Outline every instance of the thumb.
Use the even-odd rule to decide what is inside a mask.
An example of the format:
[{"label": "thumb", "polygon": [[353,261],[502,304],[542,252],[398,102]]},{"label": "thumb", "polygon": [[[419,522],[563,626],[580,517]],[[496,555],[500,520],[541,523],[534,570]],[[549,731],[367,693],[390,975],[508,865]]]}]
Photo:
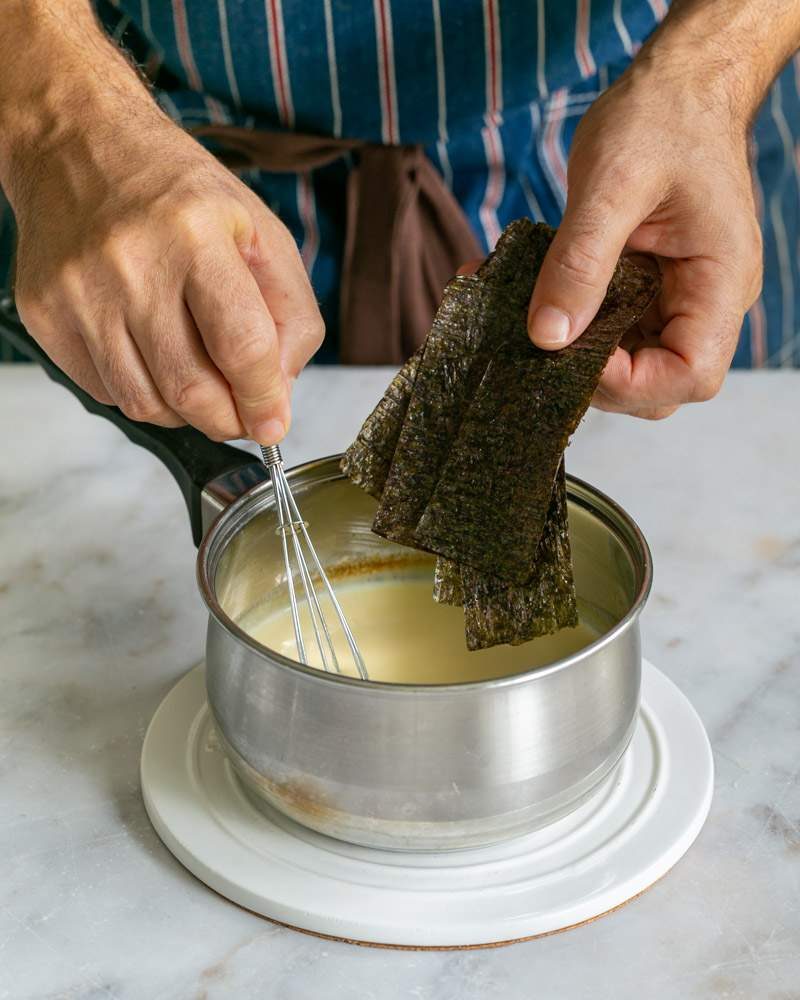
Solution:
[{"label": "thumb", "polygon": [[621,192],[611,195],[594,187],[590,196],[585,190],[571,188],[563,219],[547,253],[536,282],[528,313],[528,333],[534,344],[542,349],[555,350],[567,346],[581,335],[594,317],[602,302],[616,265],[628,238],[640,222],[634,204],[622,202]]}]

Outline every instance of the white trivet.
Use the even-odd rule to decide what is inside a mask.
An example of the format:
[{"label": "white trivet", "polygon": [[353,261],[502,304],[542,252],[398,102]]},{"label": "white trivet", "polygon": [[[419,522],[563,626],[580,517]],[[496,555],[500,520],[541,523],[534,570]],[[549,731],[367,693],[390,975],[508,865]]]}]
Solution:
[{"label": "white trivet", "polygon": [[401,853],[348,845],[308,830],[270,808],[257,809],[247,798],[216,741],[206,700],[203,665],[191,670],[166,696],[151,722],[142,748],[141,775],[145,806],[156,831],[174,856],[209,887],[252,911],[303,930],[371,944],[422,947],[449,947],[489,945],[553,932],[594,918],[635,897],[668,871],[693,843],[709,812],[713,782],[713,759],[704,727],[690,703],[677,687],[652,665],[644,663],[640,721],[625,757],[593,796],[570,815],[538,831],[497,846],[442,853]]}]

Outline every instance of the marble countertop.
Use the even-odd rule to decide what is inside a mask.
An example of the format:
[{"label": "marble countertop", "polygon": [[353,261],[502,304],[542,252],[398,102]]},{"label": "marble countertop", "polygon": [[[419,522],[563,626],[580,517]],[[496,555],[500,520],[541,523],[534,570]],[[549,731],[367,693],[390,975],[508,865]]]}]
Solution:
[{"label": "marble countertop", "polygon": [[[799,373],[734,373],[719,398],[656,424],[591,412],[568,453],[568,469],[610,493],[638,520],[653,548],[656,584],[643,620],[646,654],[689,695],[708,728],[717,761],[716,793],[709,821],[693,848],[671,873],[636,901],[586,927],[501,949],[459,952],[407,952],[362,948],[322,940],[271,924],[218,897],[185,871],[159,842],[146,817],[139,792],[138,763],[144,729],[165,692],[202,656],[205,620],[194,582],[194,553],[182,499],[167,470],[31,367],[0,365],[0,680],[0,998],[169,999],[384,1000],[659,1000],[797,1000],[800,995],[800,510]],[[317,369],[306,372],[296,388],[296,423],[284,450],[289,464],[345,447],[388,380],[387,369]]]}]

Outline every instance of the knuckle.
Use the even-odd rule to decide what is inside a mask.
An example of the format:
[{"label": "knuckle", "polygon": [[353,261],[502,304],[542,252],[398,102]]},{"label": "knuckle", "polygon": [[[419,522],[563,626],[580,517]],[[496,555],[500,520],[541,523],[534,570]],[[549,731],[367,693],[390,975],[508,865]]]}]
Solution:
[{"label": "knuckle", "polygon": [[296,240],[288,228],[263,205],[270,217],[262,219],[262,225],[254,228],[246,244],[240,247],[240,253],[250,267],[262,266],[276,260],[291,261],[300,269],[304,268]]},{"label": "knuckle", "polygon": [[696,376],[692,390],[691,401],[698,402],[704,402],[709,401],[717,395],[722,387],[724,380],[724,375],[717,372],[703,372]]},{"label": "knuckle", "polygon": [[24,326],[29,330],[37,334],[43,332],[47,325],[47,312],[41,298],[35,294],[18,288],[15,295],[15,303],[18,314]]},{"label": "knuckle", "polygon": [[217,442],[224,442],[245,437],[246,433],[243,427],[239,421],[232,418],[222,418],[212,422],[206,421],[196,422],[196,426],[209,438]]},{"label": "knuckle", "polygon": [[82,296],[85,272],[87,268],[86,262],[74,257],[62,262],[55,273],[53,281],[53,286],[56,291],[65,301],[73,303],[80,301]]},{"label": "knuckle", "polygon": [[763,251],[764,243],[762,230],[758,222],[754,220],[748,235],[748,244],[755,260],[761,263],[763,259]]},{"label": "knuckle", "polygon": [[269,245],[284,251],[297,251],[297,243],[291,231],[288,227],[275,213],[268,210],[269,212],[269,218],[265,220],[268,228],[267,240]]},{"label": "knuckle", "polygon": [[182,241],[198,251],[205,249],[208,244],[210,217],[207,205],[203,203],[198,199],[193,198],[187,200],[176,208],[173,215],[173,224]]},{"label": "knuckle", "polygon": [[763,257],[760,248],[758,252],[752,259],[749,271],[750,273],[750,279],[746,304],[747,309],[757,300],[763,289]]},{"label": "knuckle", "polygon": [[760,266],[753,274],[746,303],[746,308],[750,308],[762,294],[763,288],[763,270]]},{"label": "knuckle", "polygon": [[83,373],[82,377],[73,376],[73,380],[77,382],[83,387],[99,402],[105,405],[114,406],[115,402],[111,394],[105,388],[102,384],[94,384],[92,388],[88,387],[89,379],[87,375]]},{"label": "knuckle", "polygon": [[321,316],[317,316],[311,321],[310,326],[309,339],[317,348],[322,345],[325,337],[326,329],[325,324]]},{"label": "knuckle", "polygon": [[677,407],[675,406],[670,406],[648,411],[642,414],[643,418],[649,421],[661,421],[669,417],[676,411]]},{"label": "knuckle", "polygon": [[320,315],[316,315],[303,320],[299,323],[295,334],[297,342],[302,348],[304,352],[311,356],[323,343],[325,336],[325,323]]},{"label": "knuckle", "polygon": [[135,250],[135,241],[129,234],[120,232],[111,232],[104,238],[97,251],[99,259],[108,275],[127,284],[134,285],[141,281],[143,266],[142,255]]},{"label": "knuckle", "polygon": [[730,240],[731,247],[733,255],[750,267],[755,267],[761,261],[763,252],[763,238],[759,225],[754,223],[753,225],[746,224],[737,227],[736,231]]},{"label": "knuckle", "polygon": [[197,413],[202,413],[214,407],[219,395],[219,388],[212,380],[202,376],[198,376],[169,386],[162,390],[166,402],[178,412],[190,414]]},{"label": "knuckle", "polygon": [[751,224],[738,225],[730,235],[727,243],[731,261],[729,268],[732,278],[736,280],[742,290],[745,309],[749,307],[761,293],[763,268],[763,238],[761,229],[754,219]]},{"label": "knuckle", "polygon": [[632,163],[629,155],[610,156],[605,153],[598,162],[588,162],[575,194],[579,200],[572,207],[574,221],[577,225],[579,234],[583,231],[591,234],[601,233],[603,229],[624,207],[622,192],[628,197],[639,194],[640,180],[635,174],[636,168]]},{"label": "knuckle", "polygon": [[133,421],[157,424],[168,426],[174,421],[170,410],[156,397],[150,393],[138,392],[126,389],[117,394],[117,404],[124,414]]},{"label": "knuckle", "polygon": [[271,411],[278,403],[282,402],[284,395],[284,387],[279,379],[273,379],[266,382],[256,391],[237,390],[236,395],[237,402],[250,411],[264,411],[265,418],[272,415]]},{"label": "knuckle", "polygon": [[564,246],[555,245],[551,250],[552,262],[564,278],[577,285],[594,288],[601,270],[601,261],[597,251],[588,239],[574,239]]},{"label": "knuckle", "polygon": [[632,181],[639,181],[643,178],[637,175],[643,169],[636,161],[632,159],[628,153],[619,151],[606,156],[598,172],[598,186],[601,202],[608,214],[619,210],[620,192],[631,191]]},{"label": "knuckle", "polygon": [[241,436],[241,425],[236,416],[229,395],[215,380],[202,375],[161,391],[165,400],[172,410],[185,417],[213,440],[224,441]]},{"label": "knuckle", "polygon": [[216,351],[217,360],[222,370],[233,375],[237,375],[247,372],[263,363],[269,356],[270,352],[268,342],[264,336],[257,334],[242,334],[238,336],[224,336],[219,339]]}]

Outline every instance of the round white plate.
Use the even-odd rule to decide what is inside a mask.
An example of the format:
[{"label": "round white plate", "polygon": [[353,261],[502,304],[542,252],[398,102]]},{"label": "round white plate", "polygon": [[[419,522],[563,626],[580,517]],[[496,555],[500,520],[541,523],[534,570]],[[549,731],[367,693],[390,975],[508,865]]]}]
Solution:
[{"label": "round white plate", "polygon": [[349,845],[308,830],[267,807],[256,808],[247,798],[217,742],[206,700],[203,665],[192,670],[172,689],[157,710],[145,738],[140,766],[145,809],[161,839],[182,864],[211,888],[248,909],[303,930],[371,944],[420,947],[455,947],[489,945],[553,932],[600,916],[636,896],[668,871],[689,848],[707,817],[712,797],[713,758],[703,725],[690,703],[677,687],[652,665],[644,663],[640,722],[622,761],[592,797],[574,812],[546,828],[496,846],[441,853],[400,853]]}]

